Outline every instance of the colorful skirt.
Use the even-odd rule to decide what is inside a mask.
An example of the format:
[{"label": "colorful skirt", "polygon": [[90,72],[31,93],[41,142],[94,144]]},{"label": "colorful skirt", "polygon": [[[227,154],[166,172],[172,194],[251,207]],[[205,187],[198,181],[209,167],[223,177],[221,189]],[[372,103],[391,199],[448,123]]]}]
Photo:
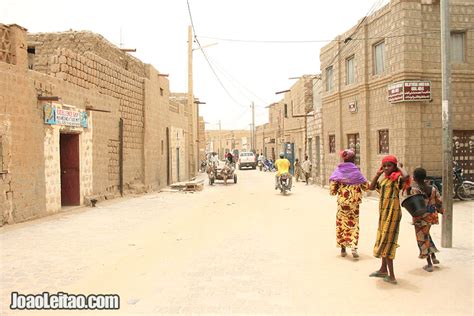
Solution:
[{"label": "colorful skirt", "polygon": [[358,242],[359,236],[359,204],[348,205],[344,205],[338,204],[338,208],[336,216],[336,237],[337,247],[348,247],[352,249],[357,249]]}]

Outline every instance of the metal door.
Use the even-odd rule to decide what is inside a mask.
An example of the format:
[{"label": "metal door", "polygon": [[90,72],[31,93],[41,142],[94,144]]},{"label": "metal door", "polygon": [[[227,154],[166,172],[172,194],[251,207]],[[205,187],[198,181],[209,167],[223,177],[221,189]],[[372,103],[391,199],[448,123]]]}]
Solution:
[{"label": "metal door", "polygon": [[354,133],[356,134],[347,134],[347,140],[348,148],[352,149],[356,154],[355,164],[358,166],[360,165],[360,138],[359,133]]},{"label": "metal door", "polygon": [[284,152],[286,157],[290,162],[290,172],[293,176],[294,174],[294,166],[295,156],[294,147],[294,143],[286,143],[284,144],[283,145],[283,152]]},{"label": "metal door", "polygon": [[61,203],[63,206],[80,205],[80,195],[79,152],[79,134],[60,134],[60,159],[61,181]]},{"label": "metal door", "polygon": [[459,163],[459,164],[463,169],[463,174],[465,179],[470,181],[474,181],[474,130],[453,130],[453,160]]}]

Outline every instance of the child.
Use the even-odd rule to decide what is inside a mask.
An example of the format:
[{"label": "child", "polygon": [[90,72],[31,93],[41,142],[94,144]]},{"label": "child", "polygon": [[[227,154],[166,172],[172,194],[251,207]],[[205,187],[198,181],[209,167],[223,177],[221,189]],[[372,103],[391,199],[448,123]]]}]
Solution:
[{"label": "child", "polygon": [[427,173],[425,169],[421,168],[416,168],[413,173],[414,183],[408,190],[408,194],[424,194],[427,207],[427,212],[420,216],[413,217],[413,224],[415,228],[417,243],[420,251],[419,258],[427,260],[427,264],[422,268],[428,272],[433,272],[433,264],[439,264],[439,260],[436,258],[435,253],[439,252],[432,239],[430,233],[430,229],[431,225],[439,224],[438,213],[443,213],[441,196],[435,186],[427,185],[425,182]]},{"label": "child", "polygon": [[[405,170],[402,169],[402,165],[397,166],[398,162],[396,156],[386,156],[382,161],[382,166],[374,177],[369,187],[370,191],[376,189],[380,195],[379,200],[379,218],[376,242],[374,248],[374,256],[378,258],[383,258],[380,269],[370,274],[370,277],[381,277],[386,282],[393,284],[397,284],[394,272],[393,261],[395,257],[396,248],[400,246],[397,243],[399,231],[399,226],[402,215],[399,198],[399,192],[409,183],[409,177]],[[384,173],[384,178],[379,181],[379,177]]]}]

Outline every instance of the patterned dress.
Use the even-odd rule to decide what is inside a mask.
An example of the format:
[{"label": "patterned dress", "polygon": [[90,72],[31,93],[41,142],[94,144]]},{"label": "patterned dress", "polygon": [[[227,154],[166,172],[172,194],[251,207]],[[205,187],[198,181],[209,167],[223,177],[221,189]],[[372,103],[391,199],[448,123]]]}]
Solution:
[{"label": "patterned dress", "polygon": [[362,201],[362,192],[368,190],[368,183],[351,185],[345,184],[335,181],[330,181],[330,195],[338,195],[337,202],[336,227],[336,239],[337,247],[348,247],[352,249],[357,249],[359,234],[359,205]]},{"label": "patterned dress", "polygon": [[433,185],[429,198],[426,194],[415,182],[411,188],[411,194],[424,194],[427,207],[427,212],[420,216],[413,217],[413,224],[415,228],[415,232],[418,246],[420,251],[419,256],[420,259],[424,259],[434,253],[439,252],[434,243],[431,237],[430,232],[431,225],[439,224],[438,213],[443,213],[441,196],[437,189]]},{"label": "patterned dress", "polygon": [[401,191],[403,185],[401,175],[394,181],[385,177],[377,182],[376,189],[379,194],[379,217],[376,241],[373,252],[375,257],[393,259],[395,258],[396,249],[400,246],[397,244],[399,232],[399,228],[402,215],[399,197],[400,189]]}]

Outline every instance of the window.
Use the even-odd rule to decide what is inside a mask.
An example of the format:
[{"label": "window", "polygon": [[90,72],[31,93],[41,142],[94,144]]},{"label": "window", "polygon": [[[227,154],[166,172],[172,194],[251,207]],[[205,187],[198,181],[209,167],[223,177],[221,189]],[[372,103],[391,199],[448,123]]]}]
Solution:
[{"label": "window", "polygon": [[160,88],[160,96],[163,96],[164,94],[164,89],[162,88]]},{"label": "window", "polygon": [[384,129],[386,130],[379,130],[378,133],[378,153],[381,154],[388,154],[389,152],[389,133],[388,129]]},{"label": "window", "polygon": [[165,154],[164,153],[164,142],[165,141],[161,140],[161,155]]},{"label": "window", "polygon": [[451,62],[456,63],[461,63],[465,62],[465,45],[464,40],[465,36],[464,32],[451,32],[451,37],[450,35],[451,41],[450,46]]},{"label": "window", "polygon": [[384,42],[380,42],[380,43],[374,45],[374,74],[382,74],[384,71]]},{"label": "window", "polygon": [[329,135],[329,153],[335,153],[336,144],[335,135]]},{"label": "window", "polygon": [[356,134],[347,134],[347,140],[348,148],[352,149],[355,153],[356,155],[355,159],[355,163],[356,165],[360,165],[360,137],[358,133],[354,133]]},{"label": "window", "polygon": [[0,171],[4,170],[3,169],[3,151],[2,142],[2,138],[0,135]]},{"label": "window", "polygon": [[326,91],[332,91],[333,87],[333,66],[329,66],[331,67],[326,68]]},{"label": "window", "polygon": [[355,82],[354,77],[355,68],[355,64],[354,55],[346,59],[346,83],[347,85],[351,84]]},{"label": "window", "polygon": [[288,117],[287,104],[284,104],[284,117],[287,118]]}]

